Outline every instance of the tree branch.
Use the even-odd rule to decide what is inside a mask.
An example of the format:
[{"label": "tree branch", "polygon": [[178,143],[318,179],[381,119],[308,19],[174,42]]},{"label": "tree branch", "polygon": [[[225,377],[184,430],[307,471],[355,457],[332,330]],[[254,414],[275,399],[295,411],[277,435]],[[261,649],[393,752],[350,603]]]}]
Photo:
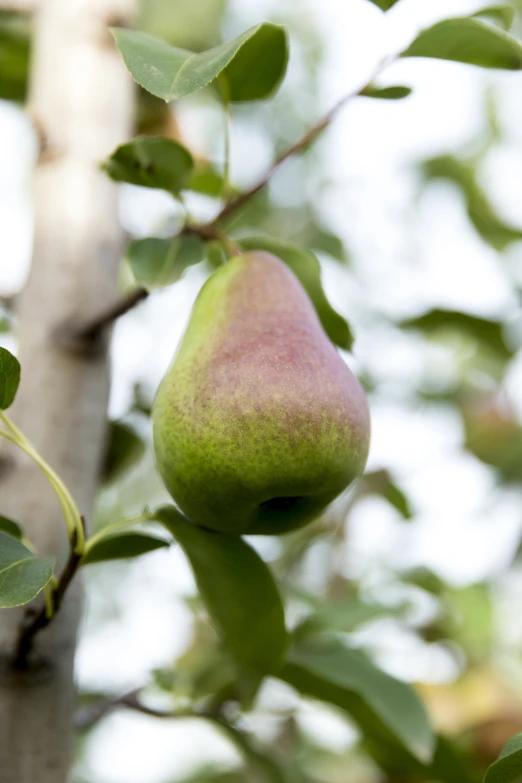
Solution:
[{"label": "tree branch", "polygon": [[158,710],[144,705],[138,698],[143,688],[135,688],[120,696],[99,701],[77,712],[75,718],[75,728],[82,730],[86,730],[90,728],[98,721],[114,710],[123,707],[136,711],[149,716],[164,719],[197,718],[205,718],[211,720],[218,720],[221,707],[217,710],[213,708],[198,710],[190,709],[175,711]]},{"label": "tree branch", "polygon": [[3,307],[5,310],[10,311],[14,309],[17,297],[17,294],[11,294],[9,295],[0,295],[0,307]]},{"label": "tree branch", "polygon": [[260,179],[252,186],[228,202],[209,225],[214,227],[222,222],[232,214],[236,212],[267,185],[273,176],[284,162],[291,157],[302,152],[316,140],[323,130],[327,128],[338,113],[349,101],[360,96],[373,82],[376,77],[394,60],[390,57],[386,57],[377,65],[369,79],[361,86],[344,96],[316,123],[305,132],[301,137],[278,156]]},{"label": "tree branch", "polygon": [[[20,632],[12,665],[17,671],[23,671],[29,669],[29,657],[33,647],[34,639],[37,633],[48,626],[52,621],[61,607],[66,591],[78,569],[82,555],[75,552],[77,535],[76,530],[70,543],[70,553],[66,564],[56,586],[52,589],[51,597],[52,615],[48,615],[45,605],[35,614],[33,609],[26,614],[25,621],[20,628]],[[85,521],[82,516],[82,521],[85,530]]]},{"label": "tree branch", "polygon": [[82,324],[67,322],[59,326],[55,331],[54,335],[57,342],[63,347],[73,351],[83,353],[88,352],[99,343],[105,329],[110,326],[120,317],[128,312],[148,297],[149,293],[145,288],[140,286],[111,304],[91,319],[86,321]]},{"label": "tree branch", "polygon": [[112,323],[118,318],[125,314],[147,298],[149,293],[144,287],[138,287],[121,299],[114,302],[114,304],[101,313],[86,326],[78,332],[79,337],[85,340],[95,339],[104,328]]},{"label": "tree branch", "polygon": [[[90,353],[96,351],[105,329],[109,327],[120,317],[124,315],[148,297],[149,293],[145,288],[140,286],[130,293],[116,300],[108,307],[90,319],[81,324],[71,319],[63,323],[55,330],[54,335],[57,343],[68,350],[78,353]],[[239,253],[239,248],[225,233],[211,223],[206,224],[187,224],[174,238],[191,234],[199,236],[203,240],[217,239],[228,246],[231,255]]]},{"label": "tree branch", "polygon": [[[140,688],[136,688],[119,697],[103,700],[85,708],[77,713],[75,717],[75,728],[82,730],[87,730],[113,710],[121,707],[125,707],[149,716],[164,720],[169,719],[198,718],[208,720],[225,733],[228,739],[235,745],[247,764],[247,768],[255,772],[259,772],[266,781],[282,780],[282,774],[277,774],[278,770],[277,762],[263,751],[258,749],[246,731],[236,726],[224,716],[224,708],[228,700],[227,696],[217,699],[205,709],[188,709],[176,711],[164,711],[148,707],[139,700]],[[256,774],[255,781],[259,779]]]},{"label": "tree branch", "polygon": [[[190,234],[198,235],[203,241],[216,239],[226,244],[231,255],[239,253],[238,247],[220,228],[220,224],[240,209],[267,185],[273,176],[287,159],[306,150],[329,125],[338,113],[348,102],[362,94],[393,58],[386,58],[380,62],[368,80],[361,86],[346,95],[296,141],[278,156],[257,183],[227,202],[213,220],[206,223],[191,223],[184,226],[174,238]],[[117,318],[126,313],[149,295],[145,288],[138,288],[131,294],[117,301],[111,306],[83,325],[63,324],[57,331],[59,342],[73,348],[95,342],[101,335],[104,329],[112,324]]]},{"label": "tree branch", "polygon": [[274,161],[259,181],[250,188],[244,191],[234,198],[227,202],[210,225],[213,226],[222,222],[231,215],[236,212],[267,185],[282,163],[292,156],[305,150],[329,124],[330,119],[328,114],[323,119],[306,131],[300,139],[280,154]]}]

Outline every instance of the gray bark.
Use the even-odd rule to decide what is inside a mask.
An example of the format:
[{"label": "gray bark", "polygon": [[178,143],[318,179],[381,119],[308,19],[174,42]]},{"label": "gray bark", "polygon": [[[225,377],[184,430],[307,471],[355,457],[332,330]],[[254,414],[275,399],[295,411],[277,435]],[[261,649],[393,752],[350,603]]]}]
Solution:
[{"label": "gray bark", "polygon": [[[34,251],[32,268],[18,306],[18,344],[23,378],[11,417],[68,485],[82,514],[90,518],[104,440],[109,377],[105,346],[90,355],[70,352],[55,338],[55,328],[70,318],[88,318],[114,299],[123,237],[118,223],[116,188],[98,168],[99,162],[132,133],[133,87],[106,26],[121,23],[132,13],[134,0],[42,0],[36,14],[31,89],[31,112],[41,140],[41,151],[34,178]],[[13,673],[7,661],[12,651],[24,609],[0,610],[0,783],[62,783],[67,780],[72,751],[73,667],[76,633],[81,607],[81,590],[75,583],[54,622],[37,636],[35,666],[28,673]],[[62,554],[66,551],[65,527],[56,498],[36,467],[24,455],[7,446],[0,464],[0,512],[19,521],[42,554]]]}]

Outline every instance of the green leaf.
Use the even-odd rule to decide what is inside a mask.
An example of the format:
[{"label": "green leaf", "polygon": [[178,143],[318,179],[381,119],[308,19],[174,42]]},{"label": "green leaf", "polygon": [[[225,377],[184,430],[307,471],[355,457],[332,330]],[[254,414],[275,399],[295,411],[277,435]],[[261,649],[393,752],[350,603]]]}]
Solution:
[{"label": "green leaf", "polygon": [[378,87],[371,85],[365,88],[360,94],[360,96],[380,99],[393,100],[403,99],[411,94],[412,90],[410,87],[397,85],[386,87]]},{"label": "green leaf", "polygon": [[301,639],[312,634],[316,635],[320,631],[333,631],[347,633],[353,631],[362,625],[378,618],[387,617],[398,614],[400,610],[396,608],[392,608],[377,604],[371,604],[354,597],[332,602],[317,600],[313,603],[314,613],[301,622],[294,631],[294,638]]},{"label": "green leaf", "polygon": [[415,329],[429,334],[444,331],[460,332],[507,360],[511,359],[515,355],[515,350],[508,346],[504,340],[502,323],[457,311],[438,309],[434,309],[421,316],[402,321],[399,325],[406,329]]},{"label": "green leaf", "polygon": [[5,410],[11,405],[14,399],[19,385],[21,368],[17,359],[6,349],[0,346],[0,410]]},{"label": "green leaf", "polygon": [[[445,783],[479,783],[479,778],[471,767],[469,759],[452,740],[440,735],[436,739],[436,745],[433,760],[428,764],[422,764],[399,744],[391,745],[389,736],[385,734],[375,725],[367,722],[364,729],[362,745],[364,749],[388,775],[395,777],[399,780]],[[371,720],[367,715],[367,721]]]},{"label": "green leaf", "polygon": [[298,278],[308,294],[316,310],[325,332],[333,343],[346,350],[350,350],[353,345],[354,337],[349,325],[344,318],[335,311],[328,302],[321,283],[321,270],[319,262],[315,255],[310,251],[289,243],[267,237],[248,237],[236,241],[243,250],[264,250],[273,254],[286,263]]},{"label": "green leaf", "polygon": [[137,10],[136,25],[137,29],[165,38],[169,43],[196,51],[200,51],[219,42],[219,35],[227,0],[203,0],[203,2],[194,2],[194,0],[148,0],[139,4]]},{"label": "green leaf", "polygon": [[401,579],[404,583],[414,585],[439,598],[446,593],[447,587],[445,582],[432,571],[428,567],[420,566],[401,573]]},{"label": "green leaf", "polygon": [[205,161],[196,165],[191,178],[186,189],[212,197],[220,197],[224,186],[224,178],[220,171],[209,161]]},{"label": "green leaf", "polygon": [[126,252],[126,256],[136,280],[136,282],[149,290],[165,287],[179,280],[189,266],[199,263],[203,256],[203,244],[198,236],[187,234],[173,239],[151,238],[139,239],[130,243]]},{"label": "green leaf", "polygon": [[119,146],[102,167],[113,180],[126,182],[143,187],[162,189],[174,195],[187,186],[192,175],[194,164],[192,156],[186,148],[174,140],[168,138],[149,136],[140,136],[125,144]]},{"label": "green leaf", "polygon": [[487,195],[479,183],[475,167],[452,156],[441,156],[428,160],[423,165],[424,176],[429,180],[440,179],[446,179],[458,185],[462,192],[466,201],[468,215],[475,228],[482,238],[496,249],[502,251],[512,243],[522,239],[522,230],[508,225],[497,215],[490,202]]},{"label": "green leaf", "polygon": [[408,499],[404,492],[396,485],[388,471],[384,470],[365,473],[360,484],[360,492],[362,495],[369,494],[376,494],[380,495],[388,501],[401,515],[404,519],[409,520],[414,516]]},{"label": "green leaf", "polygon": [[[426,764],[433,758],[435,739],[425,708],[416,693],[410,686],[395,679],[379,669],[358,651],[350,650],[335,639],[311,643],[292,649],[287,662],[278,676],[304,693],[333,704],[348,712],[358,722],[371,723],[381,724],[407,750],[417,759]],[[368,726],[360,725],[363,733]],[[362,704],[363,710],[357,709]]]},{"label": "green leaf", "polygon": [[218,240],[210,240],[205,243],[205,254],[206,260],[211,269],[214,270],[227,263],[227,256],[222,243]]},{"label": "green leaf", "polygon": [[[260,215],[251,214],[245,224],[245,231],[241,227],[240,235],[247,236],[250,231],[260,231],[264,237],[272,237],[310,250],[315,253],[320,252],[330,256],[344,265],[349,264],[349,257],[341,238],[324,226],[320,218],[316,216],[312,208],[303,204],[298,207],[277,208],[274,212],[267,203],[267,212],[264,208]],[[241,218],[250,211],[247,204],[244,211],[233,218],[234,231],[241,223]],[[295,225],[300,227],[295,231]]]},{"label": "green leaf", "polygon": [[150,418],[152,407],[152,392],[146,387],[144,383],[138,381],[133,386],[133,395],[132,402],[129,408],[129,412],[136,412],[144,415]]},{"label": "green leaf", "polygon": [[490,6],[482,9],[472,15],[475,18],[483,19],[485,21],[500,25],[504,30],[508,31],[512,26],[515,16],[515,9],[507,4],[502,6]]},{"label": "green leaf", "polygon": [[399,744],[390,742],[391,734],[382,730],[386,727],[377,725],[371,717],[372,713],[361,713],[361,707],[354,705],[354,710],[359,716],[357,720],[358,724],[363,727],[363,748],[388,775],[392,775],[399,780],[445,783],[479,783],[478,775],[471,767],[469,759],[453,741],[440,734],[436,739],[435,753],[432,761],[428,764],[423,764]]},{"label": "green leaf", "polygon": [[443,783],[479,783],[479,778],[477,774],[471,767],[469,755],[465,755],[459,747],[450,739],[442,735],[439,735],[433,762],[428,766],[426,779],[440,781]]},{"label": "green leaf", "polygon": [[12,537],[4,532],[0,532],[0,608],[10,608],[28,603],[47,585],[51,578],[55,560],[54,558],[38,558],[16,538]]},{"label": "green leaf", "polygon": [[243,102],[264,99],[271,96],[277,89],[284,78],[288,62],[288,42],[285,29],[278,25],[266,23],[258,26],[256,33],[250,37],[247,43],[240,48],[223,73],[227,86],[227,99],[233,102]]},{"label": "green leaf", "polygon": [[522,69],[522,44],[502,30],[490,25],[478,18],[463,17],[444,20],[421,32],[408,48],[402,53],[401,57],[424,57],[448,60],[490,68],[517,70]]},{"label": "green leaf", "polygon": [[244,770],[221,772],[217,770],[213,764],[206,764],[197,769],[195,773],[188,776],[178,779],[178,783],[245,783],[245,774]]},{"label": "green leaf", "polygon": [[121,28],[112,30],[115,39],[126,66],[136,81],[149,92],[167,101],[176,100],[191,94],[208,85],[221,74],[227,85],[228,99],[233,102],[255,100],[267,97],[276,90],[285,73],[288,55],[286,34],[283,28],[277,25],[266,23],[251,28],[231,41],[197,54],[170,45],[159,39],[144,33]]},{"label": "green leaf", "polygon": [[510,739],[502,751],[497,761],[492,764],[487,771],[484,779],[484,783],[517,783],[522,777],[522,733]]},{"label": "green leaf", "polygon": [[460,646],[466,655],[472,662],[480,663],[490,656],[494,644],[495,632],[495,614],[494,605],[491,593],[491,586],[487,583],[476,583],[462,588],[447,588],[443,597],[443,601],[447,614],[440,622],[448,638]]},{"label": "green leaf", "polygon": [[348,259],[347,254],[342,240],[335,234],[320,227],[312,223],[307,226],[309,242],[302,242],[313,250],[325,253],[343,264],[348,264]]},{"label": "green leaf", "polygon": [[87,551],[81,561],[82,566],[98,562],[136,557],[161,548],[170,546],[170,542],[161,538],[141,533],[133,532],[127,532],[108,536],[99,540]]},{"label": "green leaf", "polygon": [[0,15],[0,99],[22,102],[25,100],[28,80],[30,49],[30,39],[28,27],[24,15],[3,11]]},{"label": "green leaf", "polygon": [[7,308],[0,303],[0,333],[6,333],[11,331],[13,319],[11,314]]},{"label": "green leaf", "polygon": [[0,532],[3,532],[10,536],[20,540],[23,538],[23,531],[20,525],[16,522],[4,516],[0,516]]},{"label": "green leaf", "polygon": [[144,455],[145,445],[142,439],[130,425],[119,421],[109,421],[106,450],[102,472],[102,478],[104,482],[110,482],[134,465]]},{"label": "green leaf", "polygon": [[238,729],[223,721],[219,721],[219,726],[236,746],[243,756],[245,760],[252,769],[259,772],[262,777],[262,781],[269,783],[292,783],[296,779],[292,776],[291,781],[284,768],[273,758],[273,754],[263,752],[252,737],[244,731]]},{"label": "green leaf", "polygon": [[370,0],[373,4],[380,8],[383,11],[387,11],[391,9],[399,0]]},{"label": "green leaf", "polygon": [[282,601],[273,578],[268,568],[256,552],[241,538],[211,532],[195,526],[187,520],[173,507],[164,507],[155,514],[155,518],[164,524],[184,550],[191,564],[200,593],[215,626],[227,648],[242,667],[256,673],[265,674],[277,670],[281,664],[288,642]]}]

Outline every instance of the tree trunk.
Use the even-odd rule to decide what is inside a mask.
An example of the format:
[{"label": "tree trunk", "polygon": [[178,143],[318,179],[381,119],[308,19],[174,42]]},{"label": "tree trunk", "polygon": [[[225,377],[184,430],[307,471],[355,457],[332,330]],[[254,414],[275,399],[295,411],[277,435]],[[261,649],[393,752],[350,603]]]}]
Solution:
[{"label": "tree trunk", "polygon": [[[132,133],[133,87],[106,27],[125,23],[131,13],[134,0],[41,0],[35,19],[30,109],[42,144],[34,179],[35,236],[32,269],[19,303],[17,336],[23,378],[11,417],[68,485],[82,514],[89,520],[103,448],[109,383],[106,345],[100,345],[92,352],[71,351],[56,335],[56,327],[69,320],[90,317],[116,296],[117,271],[122,249],[122,233],[118,223],[116,187],[99,169],[97,164]],[[65,783],[72,757],[73,661],[81,598],[77,582],[71,589],[56,619],[36,637],[34,662],[29,671],[16,673],[9,664],[24,609],[0,611],[0,783]],[[36,467],[13,448],[6,447],[0,467],[1,512],[19,521],[42,555],[66,554],[65,524],[55,497]]]}]

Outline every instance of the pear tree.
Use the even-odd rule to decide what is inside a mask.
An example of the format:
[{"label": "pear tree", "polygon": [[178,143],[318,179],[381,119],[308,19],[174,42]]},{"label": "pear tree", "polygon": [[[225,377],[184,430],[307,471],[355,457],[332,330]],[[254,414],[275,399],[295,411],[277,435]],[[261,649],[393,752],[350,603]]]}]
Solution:
[{"label": "pear tree", "polygon": [[[364,752],[386,782],[513,783],[522,776],[520,737],[513,738],[496,762],[477,772],[462,747],[434,728],[418,690],[383,670],[347,636],[353,603],[315,606],[303,621],[290,620],[292,596],[286,577],[261,556],[247,535],[293,536],[298,547],[304,526],[321,525],[327,507],[363,474],[370,446],[370,408],[363,384],[353,375],[338,350],[351,351],[355,328],[330,305],[321,280],[321,265],[312,247],[240,228],[240,216],[265,191],[285,162],[307,151],[347,104],[360,98],[378,102],[404,100],[411,89],[400,84],[380,86],[388,67],[403,58],[425,58],[494,69],[522,70],[522,46],[507,30],[512,16],[506,6],[493,6],[482,13],[447,18],[419,32],[280,152],[256,182],[240,190],[230,180],[230,134],[222,168],[201,159],[179,137],[143,132],[117,140],[109,151],[105,142],[94,149],[84,176],[92,176],[114,218],[114,182],[161,190],[185,210],[181,224],[168,236],[141,237],[130,242],[124,251],[131,289],[45,328],[52,338],[52,378],[74,374],[61,401],[63,421],[79,387],[87,397],[95,382],[105,389],[107,342],[114,322],[156,291],[176,285],[188,268],[205,262],[209,272],[170,368],[155,393],[150,416],[156,465],[173,501],[89,532],[96,464],[88,493],[79,492],[78,474],[41,441],[41,426],[23,424],[32,369],[21,332],[21,364],[7,348],[0,348],[0,436],[11,453],[21,455],[53,497],[46,515],[55,519],[60,510],[60,534],[44,540],[29,507],[16,516],[0,494],[0,609],[17,611],[14,631],[0,651],[0,783],[64,783],[68,779],[72,733],[70,655],[66,667],[58,667],[60,647],[72,648],[80,610],[72,601],[80,572],[96,562],[98,565],[180,546],[190,564],[202,604],[217,635],[198,680],[169,710],[148,704],[145,685],[114,698],[100,699],[76,718],[83,731],[98,723],[110,711],[126,708],[159,718],[198,717],[217,727],[240,751],[245,763],[245,778],[276,783],[317,783],[301,760],[296,767],[259,741],[242,720],[255,704],[262,685],[271,677],[350,718],[363,739]],[[96,22],[108,73],[130,97],[130,78],[139,86],[141,99],[167,107],[204,89],[212,91],[229,120],[236,105],[271,100],[285,77],[290,54],[287,29],[270,21],[255,25],[235,37],[196,52],[121,23],[110,2],[110,12]],[[29,721],[22,740],[10,746],[34,700],[52,698],[67,680],[66,696],[55,703],[71,729],[58,749]],[[384,471],[367,476],[366,490],[378,492],[409,518],[408,501]],[[195,192],[214,199],[215,213],[209,220],[197,219],[186,210],[186,196]],[[81,436],[102,451],[101,422],[81,419]],[[120,451],[140,453],[140,440],[125,426],[112,430],[125,445]],[[50,0],[40,19],[67,21],[62,0]],[[160,672],[156,679],[156,689],[172,696],[176,671]],[[81,272],[98,275],[102,233]],[[40,156],[52,167],[61,156],[42,135]],[[89,198],[93,211],[81,237],[91,238],[103,216]],[[65,640],[55,630],[74,606],[73,633]],[[383,609],[363,602],[356,605],[363,619]],[[115,447],[103,470],[114,471],[119,458]],[[387,14],[398,2],[369,0]],[[115,263],[120,235],[107,239]],[[102,93],[104,69],[92,65]],[[23,321],[39,329],[32,308]],[[105,159],[92,163],[102,147]]]}]

